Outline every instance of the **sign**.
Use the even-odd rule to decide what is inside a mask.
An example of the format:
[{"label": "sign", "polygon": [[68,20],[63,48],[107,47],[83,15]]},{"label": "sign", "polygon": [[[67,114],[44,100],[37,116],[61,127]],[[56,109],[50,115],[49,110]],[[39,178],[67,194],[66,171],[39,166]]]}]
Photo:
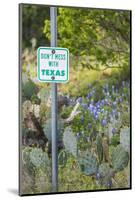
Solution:
[{"label": "sign", "polygon": [[42,82],[55,82],[59,83],[63,82],[63,83],[68,81],[69,75],[69,53],[68,49],[64,48],[43,47],[39,47],[37,51],[37,68],[38,80]]}]

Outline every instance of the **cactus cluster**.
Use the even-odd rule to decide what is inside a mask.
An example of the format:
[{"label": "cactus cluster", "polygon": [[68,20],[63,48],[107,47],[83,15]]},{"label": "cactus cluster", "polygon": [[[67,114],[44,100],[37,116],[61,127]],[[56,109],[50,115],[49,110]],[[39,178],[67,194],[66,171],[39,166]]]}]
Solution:
[{"label": "cactus cluster", "polygon": [[81,152],[78,157],[78,162],[80,166],[81,171],[86,175],[93,175],[97,172],[98,164],[96,157],[91,153],[87,151],[83,151],[85,152]]}]

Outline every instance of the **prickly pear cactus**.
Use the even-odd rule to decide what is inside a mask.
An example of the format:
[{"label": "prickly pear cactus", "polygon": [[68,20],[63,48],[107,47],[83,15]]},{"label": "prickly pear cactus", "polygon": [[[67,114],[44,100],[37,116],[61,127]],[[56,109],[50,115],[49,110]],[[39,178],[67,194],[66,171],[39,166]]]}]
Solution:
[{"label": "prickly pear cactus", "polygon": [[[48,157],[47,153],[46,153],[39,148],[25,147],[22,151],[22,158],[23,178],[22,183],[24,188],[23,190],[27,191],[28,188],[32,188],[32,193],[33,191],[38,193],[45,192],[49,190],[51,186],[51,175],[50,171],[51,165],[50,159]],[[28,184],[28,180],[29,178],[29,182]]]},{"label": "prickly pear cactus", "polygon": [[96,173],[97,172],[98,164],[96,157],[91,153],[87,151],[83,152],[78,156],[78,162],[80,166],[81,171],[86,175],[92,175]]},{"label": "prickly pear cactus", "polygon": [[58,158],[58,162],[61,167],[64,167],[66,165],[67,161],[67,154],[65,150],[63,150],[59,153]]},{"label": "prickly pear cactus", "polygon": [[99,163],[101,163],[103,159],[103,150],[102,141],[102,137],[99,135],[97,135],[96,140],[96,146],[98,157]]},{"label": "prickly pear cactus", "polygon": [[42,169],[47,169],[50,165],[50,161],[48,156],[46,152],[43,152],[43,150],[39,148],[36,148],[26,147],[23,151],[22,157],[23,161],[24,164],[28,166],[28,168],[32,168],[37,169],[41,168]]},{"label": "prickly pear cactus", "polygon": [[77,139],[75,135],[73,133],[71,127],[66,127],[66,128],[63,135],[63,142],[66,150],[70,153],[76,157],[77,155]]},{"label": "prickly pear cactus", "polygon": [[122,128],[120,132],[120,143],[126,151],[130,152],[130,128],[128,127],[124,128]]},{"label": "prickly pear cactus", "polygon": [[[51,119],[48,119],[45,123],[44,127],[43,131],[44,129],[44,133],[49,141],[51,141],[51,137],[52,127],[52,123]],[[64,127],[64,125],[63,120],[58,120],[58,139],[61,140],[62,140],[62,135]]]},{"label": "prickly pear cactus", "polygon": [[120,171],[124,169],[128,164],[129,159],[129,155],[127,151],[124,151],[126,150],[122,147],[124,146],[118,145],[112,152],[112,156],[111,154],[112,160],[112,164],[114,168],[115,171]]},{"label": "prickly pear cactus", "polygon": [[22,96],[28,100],[30,100],[32,96],[36,94],[38,90],[37,86],[36,85],[33,81],[29,79],[25,84],[22,84]]},{"label": "prickly pear cactus", "polygon": [[38,97],[40,98],[41,102],[47,102],[50,95],[50,91],[48,89],[44,88],[40,89],[40,91],[38,93]]},{"label": "prickly pear cactus", "polygon": [[108,187],[106,188],[111,188],[112,186],[112,180],[113,172],[108,163],[104,163],[100,165],[98,169],[98,171],[96,175],[97,180],[99,184]]},{"label": "prickly pear cactus", "polygon": [[50,163],[47,153],[43,152],[43,150],[39,148],[33,148],[31,152],[30,153],[30,160],[33,165],[37,168],[40,168],[38,167],[43,168],[44,168],[46,164],[46,168]]}]

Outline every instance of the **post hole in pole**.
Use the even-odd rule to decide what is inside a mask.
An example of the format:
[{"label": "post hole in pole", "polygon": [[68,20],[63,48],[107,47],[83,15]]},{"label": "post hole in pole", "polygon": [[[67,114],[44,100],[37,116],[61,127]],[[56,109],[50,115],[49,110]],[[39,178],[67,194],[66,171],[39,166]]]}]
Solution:
[{"label": "post hole in pole", "polygon": [[[52,91],[51,97],[52,101],[52,192],[57,192],[58,190],[58,155],[57,142],[58,138],[57,133],[57,83],[52,83],[52,88],[51,93]],[[57,8],[55,7],[51,7],[50,9],[51,27],[51,47],[56,47],[57,45]]]}]

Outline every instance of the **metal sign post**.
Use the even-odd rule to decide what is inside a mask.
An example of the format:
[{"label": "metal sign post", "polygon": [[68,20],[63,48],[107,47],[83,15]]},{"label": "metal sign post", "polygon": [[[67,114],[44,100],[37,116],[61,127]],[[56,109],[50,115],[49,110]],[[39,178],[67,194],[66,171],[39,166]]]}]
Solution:
[{"label": "metal sign post", "polygon": [[[58,140],[57,135],[57,83],[52,83],[52,94],[51,98],[52,104],[52,192],[57,192],[58,190],[58,157],[57,140]],[[57,45],[57,9],[56,7],[52,7],[50,8],[51,26],[51,47],[56,47]]]}]

